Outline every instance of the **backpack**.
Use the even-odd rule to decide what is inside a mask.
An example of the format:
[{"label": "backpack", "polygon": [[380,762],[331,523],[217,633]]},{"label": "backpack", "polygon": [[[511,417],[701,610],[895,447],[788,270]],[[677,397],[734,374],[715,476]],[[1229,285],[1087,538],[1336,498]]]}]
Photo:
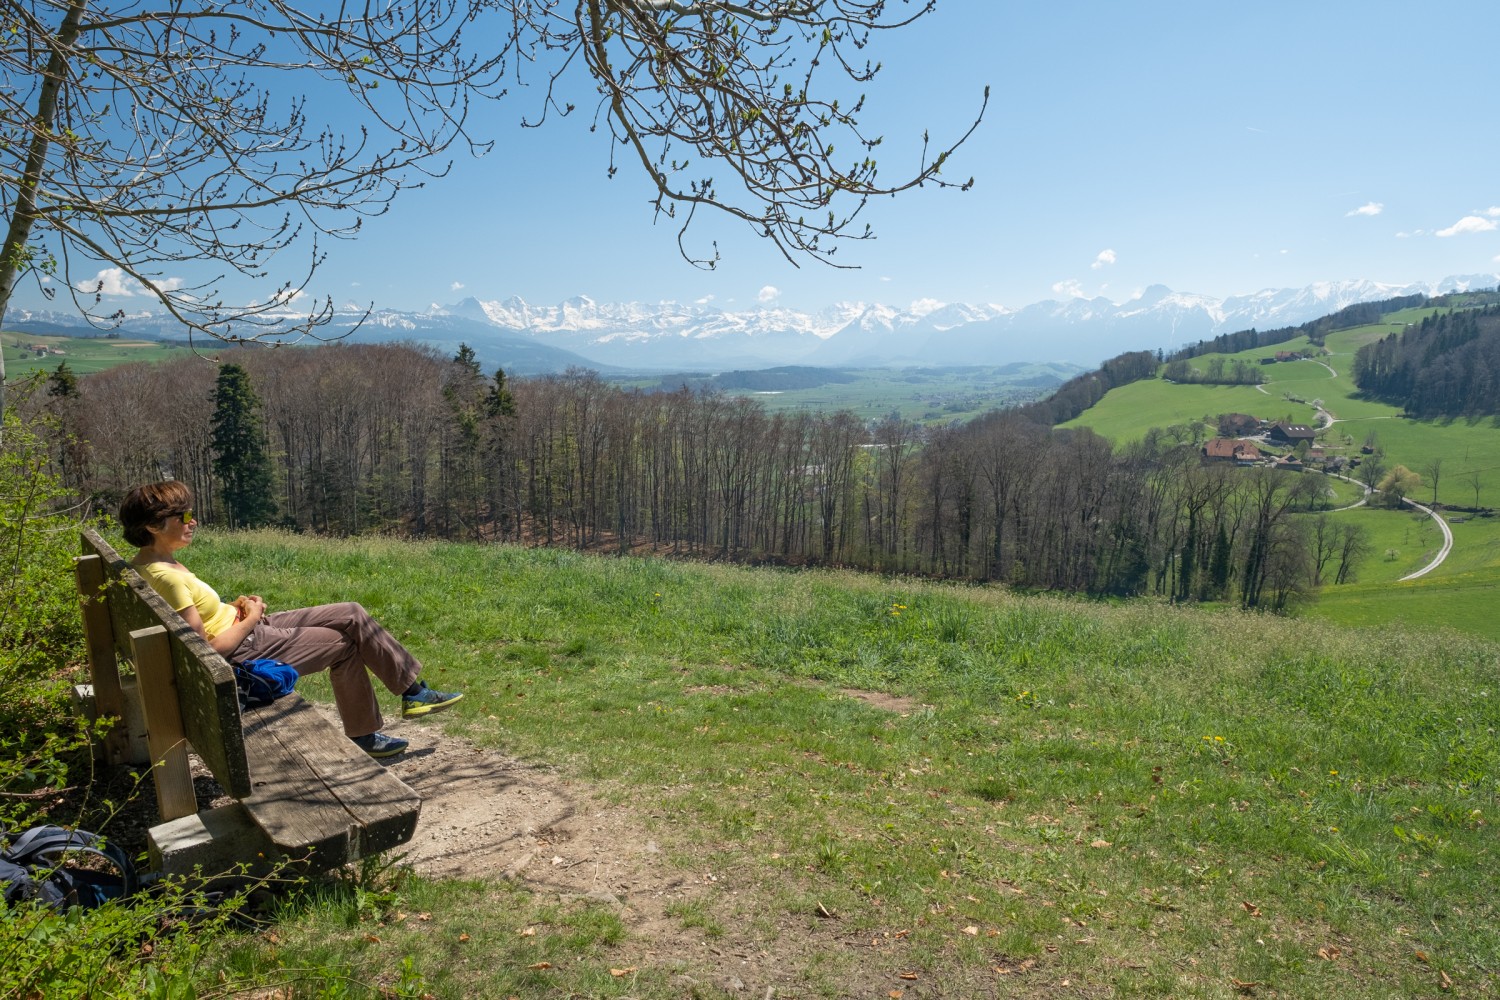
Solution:
[{"label": "backpack", "polygon": [[294,666],[274,659],[262,658],[244,661],[234,666],[236,680],[242,709],[269,704],[293,691],[299,676]]},{"label": "backpack", "polygon": [[[10,843],[0,854],[0,891],[6,904],[34,901],[61,911],[73,907],[94,908],[109,900],[133,895],[142,885],[125,850],[85,831],[44,824],[17,835],[3,834]],[[64,855],[83,855],[105,860],[115,871],[100,871],[67,866]]]}]

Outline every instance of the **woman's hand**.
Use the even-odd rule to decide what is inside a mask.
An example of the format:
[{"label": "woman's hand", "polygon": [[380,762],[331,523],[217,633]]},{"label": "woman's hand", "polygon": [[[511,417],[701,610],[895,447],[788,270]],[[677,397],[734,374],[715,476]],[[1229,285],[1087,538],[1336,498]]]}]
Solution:
[{"label": "woman's hand", "polygon": [[253,627],[266,613],[266,606],[264,600],[258,595],[241,595],[232,602],[237,611],[236,622],[246,622]]}]

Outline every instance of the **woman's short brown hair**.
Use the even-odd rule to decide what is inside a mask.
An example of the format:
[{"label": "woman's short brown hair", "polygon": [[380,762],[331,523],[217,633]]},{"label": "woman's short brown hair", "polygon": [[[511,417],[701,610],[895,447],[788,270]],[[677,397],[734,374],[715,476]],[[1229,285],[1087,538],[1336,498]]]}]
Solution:
[{"label": "woman's short brown hair", "polygon": [[180,481],[168,480],[139,486],[130,491],[121,503],[119,517],[125,538],[130,544],[140,547],[150,544],[153,539],[147,527],[162,525],[168,517],[183,513],[191,508],[193,501],[191,490]]}]

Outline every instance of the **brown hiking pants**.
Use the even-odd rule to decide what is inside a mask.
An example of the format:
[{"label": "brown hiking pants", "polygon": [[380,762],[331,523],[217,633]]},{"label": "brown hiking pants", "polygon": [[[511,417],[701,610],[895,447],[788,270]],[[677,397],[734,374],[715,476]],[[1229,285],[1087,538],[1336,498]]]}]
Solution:
[{"label": "brown hiking pants", "polygon": [[234,662],[267,657],[293,665],[300,677],[328,669],[336,704],[347,736],[360,737],[381,729],[382,717],[369,673],[373,673],[389,691],[398,695],[408,689],[420,673],[422,665],[358,603],[350,602],[268,613],[228,658]]}]

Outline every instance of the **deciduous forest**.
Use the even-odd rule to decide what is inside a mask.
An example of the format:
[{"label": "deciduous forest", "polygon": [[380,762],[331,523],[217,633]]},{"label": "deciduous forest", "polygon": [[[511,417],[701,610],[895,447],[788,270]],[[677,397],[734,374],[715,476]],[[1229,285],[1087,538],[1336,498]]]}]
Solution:
[{"label": "deciduous forest", "polygon": [[[584,370],[523,381],[484,375],[467,348],[451,359],[420,346],[346,344],[307,349],[245,349],[227,353],[221,366],[191,359],[163,365],[130,365],[74,382],[55,379],[31,398],[66,429],[53,458],[71,489],[108,511],[126,488],[143,481],[176,476],[194,488],[201,519],[222,525],[256,523],[334,534],[370,532],[797,565],[834,565],[1097,594],[1149,594],[1277,608],[1334,577],[1348,578],[1363,548],[1359,534],[1316,513],[1328,503],[1324,477],[1202,465],[1197,445],[1158,434],[1121,451],[1093,432],[1054,430],[1058,400],[934,430],[894,415],[868,426],[847,412],[768,414],[753,401],[722,394],[621,389]],[[1126,355],[1058,394],[1062,401],[1150,373],[1150,356]],[[266,476],[224,477],[221,454],[228,442],[265,466]],[[246,434],[262,434],[264,449],[250,449]]]}]

